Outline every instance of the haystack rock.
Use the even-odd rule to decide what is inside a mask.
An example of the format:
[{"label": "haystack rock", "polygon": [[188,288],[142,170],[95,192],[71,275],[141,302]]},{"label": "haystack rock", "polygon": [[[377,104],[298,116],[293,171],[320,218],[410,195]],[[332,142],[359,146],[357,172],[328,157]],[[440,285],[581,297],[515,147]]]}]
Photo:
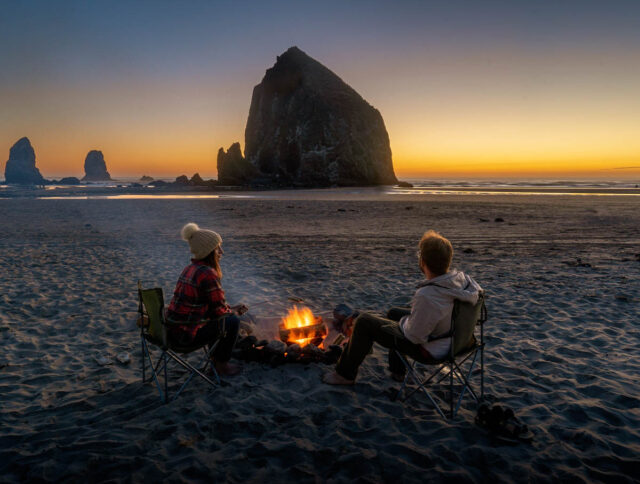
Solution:
[{"label": "haystack rock", "polygon": [[107,170],[105,160],[102,152],[98,150],[91,150],[87,155],[84,163],[85,175],[82,180],[85,181],[110,181],[111,179],[110,175]]},{"label": "haystack rock", "polygon": [[6,183],[27,184],[44,184],[46,181],[42,176],[36,165],[35,152],[28,138],[24,137],[19,140],[11,147],[8,160],[5,167],[5,177]]},{"label": "haystack rock", "polygon": [[273,67],[267,70],[262,82],[254,88],[245,134],[245,158],[259,172],[256,178],[269,180],[273,183],[307,186],[396,184],[397,180],[394,173],[389,138],[381,114],[333,72],[296,47],[292,47],[279,57]]}]

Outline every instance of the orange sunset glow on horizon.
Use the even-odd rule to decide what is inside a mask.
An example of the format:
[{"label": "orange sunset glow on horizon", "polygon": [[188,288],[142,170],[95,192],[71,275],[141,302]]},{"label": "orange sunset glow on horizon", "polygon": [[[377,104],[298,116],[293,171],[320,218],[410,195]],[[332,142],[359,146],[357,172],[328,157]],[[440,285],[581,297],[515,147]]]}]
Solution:
[{"label": "orange sunset glow on horizon", "polygon": [[[5,40],[0,45],[3,76],[0,80],[0,161],[7,161],[10,147],[24,135],[29,138],[36,152],[37,165],[44,177],[82,176],[85,156],[91,150],[102,150],[112,177],[172,177],[197,173],[206,178],[215,178],[217,151],[239,141],[244,151],[244,134],[253,88],[280,54],[294,44],[337,74],[381,113],[389,135],[395,173],[399,178],[552,177],[640,178],[640,39],[632,17],[594,6],[520,9],[504,4],[490,8],[470,5],[463,9],[438,5],[408,5],[394,10],[374,1],[364,13],[353,6],[336,5],[333,13],[311,6],[290,7],[298,23],[289,22],[265,7],[243,12],[232,6],[185,9],[178,18],[168,11],[150,11],[141,6],[85,7],[56,14],[59,24],[44,22],[55,8],[45,2],[37,12],[14,4],[15,19],[31,18],[47,27],[34,30],[25,25],[0,22]],[[252,36],[227,25],[213,32],[207,20],[222,16],[253,26]]]}]

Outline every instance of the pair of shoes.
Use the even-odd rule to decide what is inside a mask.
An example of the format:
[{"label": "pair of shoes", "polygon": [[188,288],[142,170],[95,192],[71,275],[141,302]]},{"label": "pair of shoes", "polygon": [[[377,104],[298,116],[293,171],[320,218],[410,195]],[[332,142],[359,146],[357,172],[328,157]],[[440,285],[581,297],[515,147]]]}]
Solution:
[{"label": "pair of shoes", "polygon": [[479,404],[477,415],[475,419],[476,424],[484,428],[492,434],[498,440],[504,443],[530,442],[533,438],[533,433],[528,429],[527,425],[521,422],[515,415],[511,408],[497,404],[490,405],[486,402]]},{"label": "pair of shoes", "polygon": [[333,372],[325,374],[322,379],[324,383],[332,385],[354,385],[355,380],[350,380],[345,378],[337,373],[338,372],[333,371]]},{"label": "pair of shoes", "polygon": [[222,363],[217,361],[214,365],[216,371],[220,376],[224,376],[231,377],[237,375],[242,372],[242,368],[238,365],[227,362]]}]

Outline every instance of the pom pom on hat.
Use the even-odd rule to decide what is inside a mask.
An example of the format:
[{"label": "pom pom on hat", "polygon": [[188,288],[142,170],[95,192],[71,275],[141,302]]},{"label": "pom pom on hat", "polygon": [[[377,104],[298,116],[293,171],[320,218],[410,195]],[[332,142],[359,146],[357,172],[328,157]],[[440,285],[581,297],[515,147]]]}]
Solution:
[{"label": "pom pom on hat", "polygon": [[219,234],[213,231],[205,229],[200,229],[198,225],[194,223],[187,223],[181,230],[181,235],[184,240],[188,242],[191,252],[195,259],[203,259],[206,257],[222,243],[222,239]]},{"label": "pom pom on hat", "polygon": [[181,233],[182,240],[189,241],[192,237],[199,229],[199,227],[197,224],[193,223],[188,223],[182,228]]}]

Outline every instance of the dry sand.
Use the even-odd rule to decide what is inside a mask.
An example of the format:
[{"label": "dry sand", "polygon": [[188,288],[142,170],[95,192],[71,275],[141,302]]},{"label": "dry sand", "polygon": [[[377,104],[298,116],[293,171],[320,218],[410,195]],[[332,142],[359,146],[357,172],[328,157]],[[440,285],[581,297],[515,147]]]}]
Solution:
[{"label": "dry sand", "polygon": [[[640,473],[639,361],[640,217],[637,197],[515,196],[384,196],[372,191],[266,193],[263,198],[188,200],[0,200],[0,398],[0,481],[77,480],[101,481],[326,482],[513,481],[633,482]],[[389,390],[399,386],[388,377],[385,353],[378,346],[365,362],[354,389],[329,387],[319,382],[326,365],[271,367],[245,362],[243,374],[214,392],[194,380],[177,401],[161,405],[154,385],[140,383],[139,342],[135,324],[137,278],[162,285],[168,298],[180,271],[188,261],[187,245],[179,239],[179,228],[190,220],[219,231],[224,240],[223,281],[230,302],[285,301],[290,294],[306,299],[317,311],[330,311],[338,302],[377,312],[408,301],[420,279],[414,254],[421,232],[432,227],[450,238],[457,250],[453,265],[473,275],[486,288],[490,318],[487,324],[486,391],[494,400],[509,405],[536,432],[533,443],[508,446],[497,443],[473,423],[476,407],[467,399],[454,422],[445,422],[420,398],[404,404],[389,401]],[[278,316],[265,305],[255,309],[256,316]],[[131,364],[120,364],[115,357],[122,352],[131,353]],[[107,357],[111,364],[100,366],[95,355]]]}]

